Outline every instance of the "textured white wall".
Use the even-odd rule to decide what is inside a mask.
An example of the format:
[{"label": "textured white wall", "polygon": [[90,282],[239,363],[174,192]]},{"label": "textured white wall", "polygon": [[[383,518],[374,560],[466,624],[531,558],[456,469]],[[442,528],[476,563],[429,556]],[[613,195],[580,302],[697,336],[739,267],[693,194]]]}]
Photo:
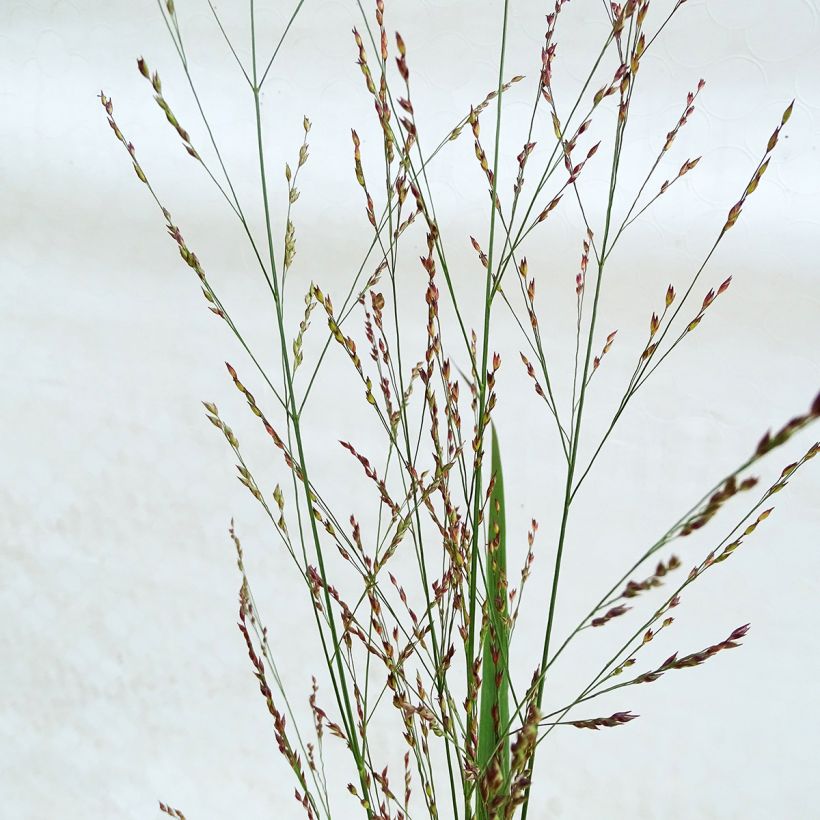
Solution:
[{"label": "textured white wall", "polygon": [[[133,62],[141,53],[163,76],[166,94],[199,146],[205,142],[154,3],[85,0],[4,0],[0,9],[0,366],[3,376],[0,503],[0,815],[10,818],[152,817],[159,797],[181,807],[191,819],[300,817],[235,626],[237,577],[225,525],[235,514],[255,583],[297,702],[302,703],[319,656],[299,654],[311,630],[287,564],[234,474],[226,449],[202,418],[199,399],[217,400],[267,481],[282,473],[224,374],[225,357],[250,372],[234,341],[207,311],[163,231],[161,219],[113,140],[95,96],[103,87],[168,206],[267,361],[273,356],[272,317],[241,236],[221,203],[169,132]],[[591,424],[601,426],[668,281],[684,285],[743,186],[786,103],[796,96],[795,112],[765,180],[704,276],[702,291],[733,273],[734,283],[693,337],[627,414],[580,503],[585,505],[570,534],[558,630],[563,634],[590,599],[674,514],[743,458],[764,430],[804,410],[820,381],[820,284],[815,256],[820,233],[820,7],[815,0],[690,0],[643,68],[626,171],[633,180],[674,122],[687,90],[704,76],[708,84],[668,163],[671,171],[687,156],[704,154],[698,171],[639,225],[614,259],[601,322],[622,331],[592,396]],[[695,650],[750,620],[754,627],[743,649],[606,702],[585,717],[628,708],[643,716],[627,727],[599,733],[559,732],[542,755],[538,818],[805,818],[817,816],[814,761],[820,711],[814,692],[820,669],[816,623],[820,573],[818,475],[809,469],[778,499],[777,512],[733,560],[693,588],[657,655]],[[352,167],[348,128],[358,127],[372,163],[378,143],[348,30],[360,21],[354,2],[308,0],[264,94],[277,187],[282,161],[296,155],[303,112],[315,122],[295,216],[299,245],[291,305],[312,279],[339,294],[367,233]],[[407,39],[418,118],[431,142],[494,86],[500,2],[392,0],[386,20]],[[502,318],[496,345],[506,354],[497,419],[504,443],[512,528],[521,536],[530,514],[540,519],[538,570],[529,591],[531,607],[543,599],[551,565],[560,472],[547,426],[516,363],[519,341]],[[241,192],[255,198],[250,105],[204,1],[178,0],[194,71]],[[358,422],[359,396],[339,401],[350,382],[347,364],[334,357],[307,420],[318,432],[308,445],[318,473],[344,509],[371,515],[334,440],[351,437],[366,450],[373,431]],[[480,275],[466,236],[484,231],[487,213],[469,139],[453,144],[434,174],[446,240],[464,281]],[[571,290],[580,244],[577,217],[569,209],[550,224],[529,251],[557,356],[567,355]],[[598,0],[573,0],[566,12],[555,79],[570,94],[603,30]],[[513,0],[508,74],[536,72],[546,4]],[[566,692],[619,637],[614,630],[584,639],[555,688]],[[518,152],[531,88],[524,83],[509,99],[507,159]],[[288,11],[269,1],[259,13],[264,42],[272,43]],[[222,3],[228,28],[247,43],[244,3]],[[408,264],[403,293],[419,319],[420,268]],[[768,476],[807,448],[806,434],[766,465]],[[685,565],[698,560],[706,541],[684,547]],[[605,160],[589,168],[588,185],[603,179]],[[669,1],[652,3],[656,21]]]}]

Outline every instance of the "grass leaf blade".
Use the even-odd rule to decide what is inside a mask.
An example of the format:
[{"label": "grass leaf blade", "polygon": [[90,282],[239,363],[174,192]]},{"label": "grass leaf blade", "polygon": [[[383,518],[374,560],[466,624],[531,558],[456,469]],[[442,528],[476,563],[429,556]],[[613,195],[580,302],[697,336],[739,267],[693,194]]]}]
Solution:
[{"label": "grass leaf blade", "polygon": [[[502,742],[500,727],[505,727],[509,721],[509,686],[508,667],[509,645],[509,623],[506,576],[506,530],[503,475],[497,434],[494,425],[492,431],[491,469],[494,482],[489,502],[489,537],[485,557],[485,586],[488,625],[484,633],[479,728],[478,755],[479,766],[497,774],[489,779],[500,784],[506,779],[509,769],[509,745],[505,738]],[[478,813],[479,818],[489,818],[486,808],[481,804]]]}]

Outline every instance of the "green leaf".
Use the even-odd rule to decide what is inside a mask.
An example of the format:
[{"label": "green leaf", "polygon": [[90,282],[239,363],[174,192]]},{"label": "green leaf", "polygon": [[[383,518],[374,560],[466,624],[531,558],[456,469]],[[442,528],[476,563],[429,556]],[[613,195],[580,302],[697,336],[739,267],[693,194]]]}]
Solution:
[{"label": "green leaf", "polygon": [[[506,533],[503,476],[497,435],[493,425],[492,438],[491,468],[495,481],[489,502],[488,542],[485,555],[485,592],[488,625],[484,633],[478,745],[478,763],[482,769],[491,764],[499,768],[501,776],[505,781],[509,772],[510,749],[505,730],[509,721],[509,679],[508,675],[509,637],[509,621],[506,580]],[[478,817],[484,820],[489,816],[482,804],[478,806]],[[495,653],[497,662],[492,659]]]}]

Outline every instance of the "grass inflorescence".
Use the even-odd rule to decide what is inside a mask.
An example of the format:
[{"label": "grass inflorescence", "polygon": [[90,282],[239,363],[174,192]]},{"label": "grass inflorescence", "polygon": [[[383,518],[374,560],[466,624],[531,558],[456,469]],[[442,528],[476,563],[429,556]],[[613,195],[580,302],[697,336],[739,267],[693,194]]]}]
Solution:
[{"label": "grass inflorescence", "polygon": [[[136,65],[187,154],[204,169],[246,235],[275,315],[274,342],[281,367],[274,376],[261,363],[159,194],[115,118],[112,100],[99,95],[110,125],[158,208],[184,262],[194,271],[209,309],[236,336],[246,360],[226,366],[230,380],[274,445],[282,480],[270,491],[256,478],[235,434],[212,401],[203,406],[236,457],[239,480],[267,516],[312,612],[319,655],[304,659],[328,685],[310,679],[308,726],[295,715],[245,567],[243,548],[231,523],[240,576],[238,626],[282,756],[292,773],[295,802],[307,817],[429,818],[526,818],[537,779],[537,750],[558,726],[597,730],[624,726],[639,717],[629,710],[591,717],[577,711],[606,693],[656,681],[740,645],[748,623],[706,647],[654,663],[644,648],[672,625],[689,586],[735,553],[774,510],[770,502],[818,452],[816,442],[764,490],[749,470],[820,416],[820,398],[774,433],[767,433],[746,458],[683,511],[652,544],[624,557],[629,566],[601,595],[590,595],[589,611],[559,643],[555,621],[576,496],[636,393],[696,329],[732,280],[713,285],[699,302],[695,291],[712,258],[761,182],[792,111],[788,105],[701,263],[683,286],[665,285],[649,318],[646,340],[632,353],[635,365],[602,435],[596,437],[587,422],[593,377],[610,359],[617,330],[602,327],[602,293],[610,286],[610,257],[633,223],[699,165],[700,157],[689,158],[662,184],[653,181],[690,118],[706,83],[698,80],[636,189],[629,190],[622,167],[632,104],[642,65],[686,0],[657,16],[647,0],[601,4],[607,30],[576,100],[562,101],[553,87],[565,0],[551,5],[534,77],[529,128],[519,138],[511,196],[501,184],[505,100],[525,86],[524,76],[506,76],[509,0],[502,3],[497,84],[436,139],[425,133],[413,103],[411,43],[386,27],[384,1],[376,0],[374,17],[358,3],[362,23],[352,30],[351,53],[373,106],[382,177],[375,178],[358,122],[351,129],[351,202],[373,233],[346,293],[330,294],[321,282],[294,282],[300,246],[315,239],[296,230],[300,170],[309,163],[311,121],[305,116],[294,161],[271,156],[262,114],[262,88],[303,2],[298,3],[269,59],[262,55],[254,3],[250,0],[251,58],[243,62],[213,4],[209,9],[246,83],[255,125],[248,144],[257,161],[263,232],[257,236],[227,167],[193,81],[174,2],[158,4],[201,117],[202,145],[178,120],[157,72],[141,56]],[[507,527],[501,452],[506,452],[507,496],[521,455],[503,449],[504,431],[493,424],[504,365],[494,343],[499,310],[510,313],[521,335],[521,362],[563,456],[559,517],[549,525],[541,558],[550,570],[550,582],[523,604],[538,624],[538,640],[518,650],[516,627],[536,555],[537,520],[530,522],[523,567],[511,566],[507,546],[520,535]],[[363,521],[336,505],[304,443],[319,432],[306,421],[305,408],[314,397],[317,375],[335,351],[349,369],[351,392],[382,435],[383,452],[364,452],[353,434],[337,443],[374,492],[375,519]],[[580,265],[574,272],[575,304],[571,392],[560,395],[551,326],[541,320],[535,273],[524,251],[559,207],[574,207],[581,216]],[[468,140],[487,198],[488,228],[469,236],[483,296],[479,321],[471,328],[462,285],[450,263],[430,181],[438,155]],[[582,670],[577,697],[558,703],[550,689],[551,671],[570,643],[633,619],[638,625],[598,670]],[[424,344],[415,349],[397,286],[399,270],[416,263],[424,281]],[[386,712],[406,745],[399,768],[386,760],[372,729]],[[725,521],[724,508],[734,510],[734,525],[708,537],[708,552],[693,564],[674,543]],[[583,183],[590,163],[607,164],[606,196],[594,209]],[[347,789],[338,794],[324,764],[331,744],[336,762],[348,755]],[[281,161],[288,190],[283,202],[275,200],[268,170]],[[409,264],[398,250],[420,240],[424,252]],[[317,356],[304,342],[326,325]],[[286,294],[298,288],[299,309],[286,308]],[[162,813],[183,819],[182,812],[160,803]],[[610,135],[592,142],[596,127]]]}]

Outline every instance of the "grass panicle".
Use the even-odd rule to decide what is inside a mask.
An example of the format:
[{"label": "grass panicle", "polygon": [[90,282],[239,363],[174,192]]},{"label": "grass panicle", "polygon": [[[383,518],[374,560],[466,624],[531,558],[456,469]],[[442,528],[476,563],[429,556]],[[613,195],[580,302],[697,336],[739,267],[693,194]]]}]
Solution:
[{"label": "grass panicle", "polygon": [[[703,257],[683,282],[658,282],[638,347],[629,350],[605,295],[619,284],[622,238],[663,197],[685,196],[683,177],[701,172],[701,146],[679,165],[668,156],[697,114],[706,81],[694,82],[676,119],[654,135],[658,149],[635,178],[625,170],[632,143],[631,110],[670,20],[686,11],[684,0],[660,14],[645,0],[599,4],[605,30],[591,48],[577,97],[567,100],[556,89],[567,0],[554,0],[531,77],[508,73],[510,0],[498,5],[498,59],[492,88],[435,135],[418,114],[413,95],[413,41],[390,29],[389,6],[355,0],[350,49],[374,121],[342,123],[350,159],[349,220],[358,220],[370,236],[345,283],[300,279],[304,247],[327,240],[299,224],[296,216],[312,192],[301,171],[309,163],[311,119],[302,117],[300,142],[275,155],[265,116],[280,114],[262,89],[305,3],[300,0],[276,36],[259,30],[254,0],[249,0],[250,56],[210,1],[210,10],[254,117],[243,157],[224,157],[215,125],[202,102],[182,35],[185,8],[157,2],[199,118],[182,126],[170,102],[179,93],[140,57],[136,63],[166,123],[218,192],[249,244],[270,315],[275,366],[249,343],[230,294],[190,247],[104,93],[99,96],[109,124],[215,318],[226,325],[238,344],[226,373],[274,450],[248,450],[213,401],[204,403],[206,415],[235,456],[238,480],[270,522],[274,539],[287,555],[289,595],[303,596],[312,616],[300,641],[300,662],[311,670],[304,716],[279,668],[278,641],[263,624],[233,521],[229,530],[240,574],[238,628],[293,791],[296,811],[309,818],[504,820],[527,817],[536,788],[561,775],[538,767],[537,751],[558,726],[594,730],[625,727],[639,717],[628,708],[610,714],[589,701],[695,667],[742,643],[748,623],[701,649],[652,660],[652,646],[670,639],[694,583],[733,556],[774,512],[774,499],[819,452],[815,442],[771,479],[764,477],[770,454],[790,450],[820,415],[820,393],[807,409],[760,439],[735,467],[669,517],[669,525],[650,543],[620,549],[625,569],[591,597],[575,627],[558,635],[568,553],[594,558],[572,535],[581,489],[634,398],[672,354],[701,339],[700,323],[720,320],[716,302],[731,299],[732,277],[711,279],[710,261],[756,195],[793,112],[789,103],[746,179],[740,181]],[[524,498],[519,467],[540,454],[511,448],[515,438],[497,415],[517,370],[556,445],[560,497],[537,497],[537,504],[557,502],[557,519],[519,532],[504,502]],[[434,178],[441,162],[467,161],[481,184],[485,221],[463,232],[437,209]],[[555,236],[554,211],[573,215],[581,259],[563,276],[544,275],[535,253]],[[595,637],[614,643],[591,668],[572,668],[577,695],[559,698],[551,675],[570,644]],[[542,293],[563,287],[575,290],[569,361],[561,361],[554,322],[545,320]],[[333,451],[346,458],[361,512],[343,508],[314,445],[329,434]],[[598,373],[605,364],[611,385],[623,360],[628,366],[602,430],[590,423],[591,406],[610,406]],[[357,404],[363,426],[339,431],[326,409],[343,400]],[[346,369],[347,396],[322,396],[320,373],[327,367]],[[228,168],[252,158],[256,189],[246,202]],[[510,101],[531,106],[523,128],[515,132],[504,112]],[[469,277],[460,277],[451,247],[472,245]],[[502,369],[507,321],[515,331],[514,366]],[[272,489],[257,470],[274,452],[278,481]],[[409,272],[422,280],[415,306],[402,288]],[[592,166],[607,174],[603,197],[587,181]],[[531,590],[535,559],[550,572],[545,586]],[[400,756],[378,742],[386,729],[402,740]],[[160,802],[161,813],[184,820],[183,813]],[[515,627],[526,610],[527,640]],[[501,461],[500,438],[505,441],[506,488]],[[509,137],[521,151],[504,157]],[[285,169],[277,185],[268,169]],[[479,310],[468,296],[481,292]]]}]

